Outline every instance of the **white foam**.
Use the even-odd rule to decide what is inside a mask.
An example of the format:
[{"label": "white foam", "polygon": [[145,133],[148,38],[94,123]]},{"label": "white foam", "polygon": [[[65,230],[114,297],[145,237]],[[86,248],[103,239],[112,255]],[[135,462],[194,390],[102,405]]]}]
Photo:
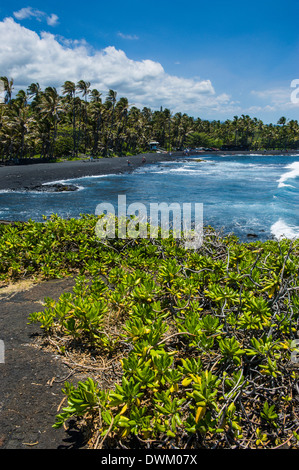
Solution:
[{"label": "white foam", "polygon": [[286,167],[284,168],[292,170],[282,175],[278,181],[278,188],[280,188],[286,186],[285,183],[288,179],[293,179],[297,177],[299,177],[299,162],[293,162],[293,163],[286,166]]},{"label": "white foam", "polygon": [[83,176],[85,177],[75,178],[77,179],[92,178],[102,178],[112,176],[119,176],[119,174],[115,174],[111,173],[113,174],[107,174],[97,175]]},{"label": "white foam", "polygon": [[[227,154],[217,154],[217,157],[242,157],[259,156],[265,156],[265,155],[260,153],[252,154],[234,153],[231,153]],[[205,155],[202,156],[205,157]]]},{"label": "white foam", "polygon": [[277,239],[285,238],[290,239],[295,239],[299,238],[299,227],[293,226],[288,225],[284,220],[280,219],[278,221],[271,226],[271,232],[273,236]]},{"label": "white foam", "polygon": [[[73,182],[75,181],[87,179],[92,178],[102,178],[110,176],[118,176],[115,174],[105,174],[103,175],[91,175],[74,178],[57,180],[55,181],[47,182],[42,184],[43,186],[45,185],[62,184],[66,184],[70,183],[74,184]],[[83,186],[79,186],[79,189],[84,189]]]},{"label": "white foam", "polygon": [[285,187],[289,187],[294,188],[294,186],[289,184],[287,184],[280,182],[282,183],[279,183],[278,187],[280,188]]},{"label": "white foam", "polygon": [[42,183],[42,187],[43,186],[58,184],[65,184],[67,180],[55,180],[57,181],[45,182],[47,183]]},{"label": "white foam", "polygon": [[[56,184],[60,184],[65,185],[63,184],[68,184],[68,182],[73,181],[70,179],[68,180],[60,180],[43,183],[42,182],[42,186],[48,186]],[[75,183],[75,185],[78,189],[79,190],[83,190],[84,188],[84,186],[76,185]],[[61,191],[61,192],[58,191],[57,193],[61,193],[59,194],[65,193],[65,191]],[[29,191],[33,193],[35,192],[40,193],[40,191]],[[56,194],[56,192],[54,193]]]}]

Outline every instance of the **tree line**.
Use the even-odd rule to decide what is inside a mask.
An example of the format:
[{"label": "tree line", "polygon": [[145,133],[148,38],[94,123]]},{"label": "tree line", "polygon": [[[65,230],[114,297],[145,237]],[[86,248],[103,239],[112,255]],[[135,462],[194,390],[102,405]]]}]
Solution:
[{"label": "tree line", "polygon": [[170,151],[200,147],[211,148],[255,150],[262,149],[299,149],[299,128],[297,120],[291,120],[281,117],[276,124],[265,124],[259,119],[246,115],[236,116],[223,122],[219,120],[209,120],[191,117],[185,113],[173,113],[167,108],[154,111],[147,107],[140,109],[130,103],[126,97],[117,98],[117,92],[110,89],[104,98],[100,91],[91,87],[91,82],[80,80],[76,83],[72,81],[65,81],[61,88],[60,94],[55,87],[48,86],[43,91],[38,83],[31,83],[26,90],[20,89],[13,98],[14,81],[5,77],[0,77],[4,86],[4,98],[0,106],[0,158],[2,162],[38,158],[49,160],[63,158],[76,158],[82,155],[88,155],[95,158],[102,157],[121,156],[145,152],[149,151],[149,141],[159,141],[160,147]]}]

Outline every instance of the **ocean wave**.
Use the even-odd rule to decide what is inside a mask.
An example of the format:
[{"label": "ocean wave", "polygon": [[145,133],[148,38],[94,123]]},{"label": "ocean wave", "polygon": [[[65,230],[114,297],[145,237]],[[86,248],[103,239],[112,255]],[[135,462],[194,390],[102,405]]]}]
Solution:
[{"label": "ocean wave", "polygon": [[86,176],[78,178],[76,178],[76,180],[78,179],[95,178],[103,178],[111,176],[119,176],[119,174],[113,173],[109,174],[95,175]]},{"label": "ocean wave", "polygon": [[278,188],[282,188],[282,187],[286,186],[285,182],[290,179],[293,179],[299,177],[299,162],[294,162],[284,167],[287,169],[292,170],[283,174],[278,181]]},{"label": "ocean wave", "polygon": [[[110,176],[118,176],[118,174],[104,174],[102,175],[91,175],[73,178],[65,179],[58,180],[44,183],[42,184],[43,186],[45,185],[62,184],[75,183],[73,182],[89,179],[104,178]],[[83,186],[79,186],[79,189],[84,189],[84,187]]]},{"label": "ocean wave", "polygon": [[[217,157],[223,157],[221,158],[230,157],[248,157],[248,155],[235,153],[231,153],[229,154],[217,154]],[[203,155],[203,157],[205,157],[208,155]],[[211,155],[212,157],[212,154]]]},{"label": "ocean wave", "polygon": [[279,183],[278,187],[280,188],[284,187],[288,187],[295,188],[295,186],[281,182],[282,183]]},{"label": "ocean wave", "polygon": [[[0,195],[3,194],[12,194],[10,195],[19,194],[24,194],[28,193],[28,190],[24,189],[18,189],[14,190],[10,189],[6,189],[4,190],[0,190]],[[36,193],[38,192],[36,191],[35,191]],[[32,192],[34,192],[33,190]],[[39,193],[40,195],[40,192]]]},{"label": "ocean wave", "polygon": [[199,171],[200,171],[200,169],[196,167],[192,166],[193,167],[187,167],[177,168],[169,169],[168,172],[171,173],[195,173]]},{"label": "ocean wave", "polygon": [[[251,153],[246,154],[242,153],[231,153],[227,154],[217,154],[217,157],[242,157],[246,158],[247,157],[256,156],[261,157],[268,156],[268,155],[261,153]],[[205,156],[204,154],[203,156]],[[271,156],[270,154],[269,156]]]},{"label": "ocean wave", "polygon": [[70,181],[71,180],[66,180],[60,179],[62,180],[57,180],[49,182],[43,183],[42,182],[42,186],[52,185],[57,184],[66,184],[66,181]]},{"label": "ocean wave", "polygon": [[[42,186],[49,186],[57,184],[61,184],[64,185],[69,183],[70,182],[76,180],[74,179],[61,179],[63,180],[59,180],[43,183],[42,182]],[[84,188],[84,186],[82,186],[76,185],[78,189],[79,190],[85,189]],[[33,192],[37,192],[35,191],[30,191]]]},{"label": "ocean wave", "polygon": [[189,167],[183,168],[185,167],[181,168],[171,168],[173,169],[165,168],[155,169],[150,171],[149,173],[152,174],[166,174],[191,175],[202,174],[202,170],[193,167]]},{"label": "ocean wave", "polygon": [[277,239],[285,238],[290,239],[295,239],[299,238],[299,227],[297,226],[292,226],[287,224],[283,219],[280,219],[272,225],[270,230],[271,230],[272,235]]}]

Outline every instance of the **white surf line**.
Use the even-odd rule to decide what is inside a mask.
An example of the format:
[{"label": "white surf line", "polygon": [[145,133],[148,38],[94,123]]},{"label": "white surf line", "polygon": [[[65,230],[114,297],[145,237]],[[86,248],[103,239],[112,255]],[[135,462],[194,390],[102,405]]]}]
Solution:
[{"label": "white surf line", "polygon": [[278,181],[278,188],[280,188],[286,186],[285,182],[290,179],[295,179],[293,178],[299,177],[299,162],[293,162],[285,167],[286,169],[290,169],[292,171],[289,171],[283,174]]},{"label": "white surf line", "polygon": [[299,237],[299,227],[293,226],[288,225],[283,219],[279,219],[277,222],[272,225],[270,230],[271,230],[272,235],[277,239],[285,238],[290,239],[298,239]]}]

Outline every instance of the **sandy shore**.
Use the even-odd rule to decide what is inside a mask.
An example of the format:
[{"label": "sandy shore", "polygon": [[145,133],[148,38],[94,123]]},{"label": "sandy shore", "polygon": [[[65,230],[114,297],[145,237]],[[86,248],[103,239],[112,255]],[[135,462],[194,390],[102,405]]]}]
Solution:
[{"label": "sandy shore", "polygon": [[[122,173],[132,171],[143,164],[142,159],[144,155],[146,158],[146,164],[164,161],[168,161],[176,157],[184,157],[184,152],[174,152],[171,156],[167,154],[157,153],[150,153],[137,155],[130,157],[100,158],[102,159],[91,161],[68,161],[57,163],[44,163],[21,165],[4,166],[0,167],[0,190],[17,190],[34,187],[44,183],[76,178],[87,176],[93,176],[105,174]],[[231,152],[225,151],[215,151],[211,154],[215,155],[225,154],[229,155],[238,154],[257,154],[258,151],[247,152],[235,151]],[[285,153],[280,151],[272,152],[269,151],[264,154],[276,155],[284,155],[299,153],[294,151],[294,152]],[[198,156],[211,155],[210,152],[197,152],[192,151],[192,155],[197,154]],[[128,158],[132,164],[128,165]]]},{"label": "sandy shore", "polygon": [[[93,176],[105,174],[121,173],[131,171],[143,164],[142,161],[143,155],[135,155],[137,156],[127,157],[104,158],[97,160],[89,161],[85,160],[79,161],[69,161],[54,163],[43,163],[23,165],[4,166],[0,168],[0,190],[18,190],[33,187],[45,183],[88,176]],[[157,161],[169,160],[171,158],[165,154],[158,154],[150,153],[145,155],[147,163],[153,163]],[[129,159],[132,165],[127,164]]]}]

